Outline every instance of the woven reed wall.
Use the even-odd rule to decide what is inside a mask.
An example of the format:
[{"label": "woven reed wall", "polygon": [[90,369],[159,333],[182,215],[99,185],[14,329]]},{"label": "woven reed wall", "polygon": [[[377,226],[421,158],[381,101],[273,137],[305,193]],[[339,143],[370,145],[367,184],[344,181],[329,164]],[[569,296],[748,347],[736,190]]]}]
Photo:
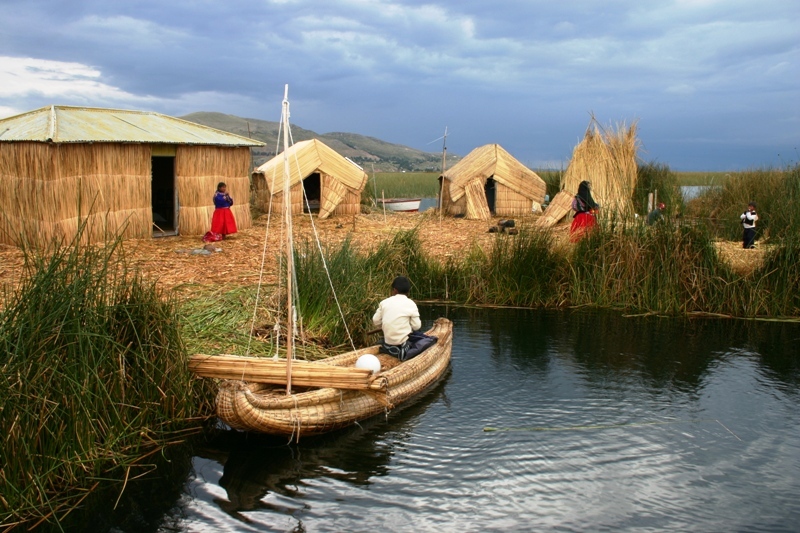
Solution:
[{"label": "woven reed wall", "polygon": [[70,240],[74,238],[81,218],[88,220],[81,240],[85,242],[99,242],[118,233],[125,238],[141,238],[151,236],[152,214],[150,182],[151,170],[149,145],[104,143],[82,144],[53,144],[33,142],[0,143],[0,201],[5,208],[0,220],[0,243],[18,245],[23,238],[31,244],[47,245],[53,238]]},{"label": "woven reed wall", "polygon": [[361,194],[360,192],[348,189],[339,205],[337,205],[333,212],[334,215],[355,215],[361,213]]},{"label": "woven reed wall", "polygon": [[[292,214],[302,214],[304,202],[301,183],[296,183],[290,188],[291,200],[291,210]],[[283,192],[282,190],[272,196],[272,204],[273,214],[280,216],[283,212]],[[267,213],[269,206],[269,198],[267,195],[266,202],[262,208]]]},{"label": "woven reed wall", "polygon": [[446,179],[442,195],[443,193],[443,208],[447,214],[455,216],[458,215],[465,215],[467,203],[466,196],[462,195],[457,201],[453,201],[450,192],[450,181]]},{"label": "woven reed wall", "polygon": [[635,122],[630,128],[620,125],[616,131],[602,129],[593,118],[584,138],[574,149],[572,158],[562,179],[562,189],[575,195],[582,180],[591,181],[592,197],[601,205],[601,213],[616,213],[623,216],[632,216],[633,210],[632,197],[637,178],[637,170],[636,155],[638,147]]},{"label": "woven reed wall", "polygon": [[227,191],[234,200],[234,204],[231,209],[239,229],[249,228],[252,224],[250,210],[250,182],[249,173],[251,161],[250,149],[246,147],[227,147],[182,145],[177,147],[175,165],[179,204],[179,232],[184,235],[201,235],[209,230],[214,209],[213,200],[218,182],[226,182]]},{"label": "woven reed wall", "polygon": [[495,215],[500,216],[515,216],[528,215],[532,213],[532,200],[506,186],[499,182],[495,182]]}]

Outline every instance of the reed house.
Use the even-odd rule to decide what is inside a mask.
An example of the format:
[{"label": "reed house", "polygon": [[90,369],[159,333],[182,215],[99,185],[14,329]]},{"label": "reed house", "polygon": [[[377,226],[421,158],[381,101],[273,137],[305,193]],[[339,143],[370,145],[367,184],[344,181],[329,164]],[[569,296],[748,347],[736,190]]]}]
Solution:
[{"label": "reed house", "polygon": [[[361,193],[366,184],[368,177],[361,167],[338,153],[317,139],[311,139],[293,144],[285,153],[289,168],[288,182],[291,196],[291,210],[294,215],[309,210],[318,213],[319,218],[325,219],[332,214],[360,214]],[[283,203],[285,156],[281,153],[259,167],[253,173],[252,179],[256,206],[268,213],[270,205],[276,214],[281,212]]]},{"label": "reed house", "polygon": [[232,207],[239,229],[251,226],[249,173],[251,166],[250,148],[264,143],[179,119],[151,112],[64,106],[50,106],[0,120],[0,203],[4,206],[0,219],[0,243],[19,244],[23,239],[31,243],[45,244],[56,238],[73,239],[80,223],[84,224],[83,240],[96,243],[118,234],[127,239],[167,235],[200,235],[209,230],[214,207],[212,199],[218,182],[225,182],[236,203]]},{"label": "reed house", "polygon": [[520,216],[540,210],[546,193],[546,184],[536,173],[523,165],[498,144],[489,144],[475,149],[439,177],[440,183],[441,206],[445,213],[452,215],[463,215],[469,219],[487,220],[493,216]]}]

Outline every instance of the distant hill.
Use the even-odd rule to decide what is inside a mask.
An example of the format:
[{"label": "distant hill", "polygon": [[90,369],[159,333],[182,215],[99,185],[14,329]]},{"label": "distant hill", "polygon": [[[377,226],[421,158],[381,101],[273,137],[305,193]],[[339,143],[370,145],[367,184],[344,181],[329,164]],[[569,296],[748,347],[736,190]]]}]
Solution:
[{"label": "distant hill", "polygon": [[[441,171],[442,153],[425,152],[401,145],[389,143],[376,138],[350,133],[337,132],[321,134],[292,125],[291,131],[294,142],[316,138],[343,156],[349,158],[364,168],[367,173],[371,172],[373,167],[378,172],[418,171]],[[265,142],[265,147],[253,149],[253,163],[258,166],[275,156],[275,150],[280,123],[213,112],[196,112],[180,117],[182,119]],[[460,157],[448,153],[446,166],[451,167]]]}]

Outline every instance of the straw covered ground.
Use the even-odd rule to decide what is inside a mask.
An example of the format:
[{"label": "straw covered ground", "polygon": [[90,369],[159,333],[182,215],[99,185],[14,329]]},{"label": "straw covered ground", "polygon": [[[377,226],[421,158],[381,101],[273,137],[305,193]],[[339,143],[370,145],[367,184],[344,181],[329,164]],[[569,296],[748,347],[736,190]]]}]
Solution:
[{"label": "straw covered ground", "polygon": [[[200,252],[204,245],[199,236],[182,236],[125,241],[124,250],[132,265],[139,266],[147,276],[156,279],[163,289],[176,289],[180,292],[223,285],[234,286],[256,284],[262,271],[262,254],[264,258],[263,281],[268,285],[276,283],[277,263],[281,238],[281,221],[272,218],[267,232],[267,217],[263,216],[254,221],[254,226],[211,246],[222,250],[207,255]],[[350,237],[355,247],[362,250],[375,249],[379,243],[392,237],[396,231],[419,227],[419,235],[427,253],[437,258],[457,257],[475,244],[487,249],[498,235],[487,231],[498,219],[483,221],[444,217],[441,221],[433,212],[423,213],[387,213],[386,217],[381,213],[340,216],[314,221],[322,246],[335,245]],[[760,264],[765,247],[744,251],[739,242],[718,242],[720,257],[740,273],[745,275]],[[0,284],[3,290],[13,290],[22,270],[23,254],[19,249],[0,244]],[[314,237],[308,216],[294,218],[295,244]],[[562,223],[552,228],[555,245],[569,251],[568,226]],[[519,230],[542,231],[532,228],[537,217],[515,218]]]}]

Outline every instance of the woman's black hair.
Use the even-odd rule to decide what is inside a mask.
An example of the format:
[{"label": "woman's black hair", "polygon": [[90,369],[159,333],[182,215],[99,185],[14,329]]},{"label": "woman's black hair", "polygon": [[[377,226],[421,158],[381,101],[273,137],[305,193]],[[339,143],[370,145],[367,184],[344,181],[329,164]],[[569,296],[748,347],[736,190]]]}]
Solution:
[{"label": "woman's black hair", "polygon": [[591,194],[590,189],[590,185],[591,185],[589,181],[584,180],[579,184],[577,196],[580,197],[589,209],[593,209],[597,208],[597,204],[594,200]]}]

